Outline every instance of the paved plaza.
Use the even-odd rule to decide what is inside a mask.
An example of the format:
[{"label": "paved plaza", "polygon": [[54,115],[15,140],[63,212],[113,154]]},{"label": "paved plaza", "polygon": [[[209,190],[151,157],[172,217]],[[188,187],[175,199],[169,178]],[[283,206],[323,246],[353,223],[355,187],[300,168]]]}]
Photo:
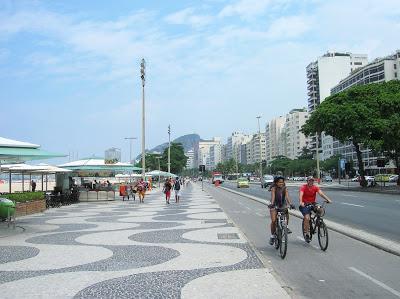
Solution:
[{"label": "paved plaza", "polygon": [[15,231],[0,236],[0,278],[1,298],[272,298],[286,298],[287,294],[272,274],[262,263],[237,227],[230,221],[213,198],[201,190],[197,185],[192,184],[183,190],[181,202],[177,205],[173,199],[170,205],[166,204],[160,191],[154,191],[146,197],[145,203],[141,204],[137,201],[123,201],[82,203],[49,210],[44,213],[19,218]]}]

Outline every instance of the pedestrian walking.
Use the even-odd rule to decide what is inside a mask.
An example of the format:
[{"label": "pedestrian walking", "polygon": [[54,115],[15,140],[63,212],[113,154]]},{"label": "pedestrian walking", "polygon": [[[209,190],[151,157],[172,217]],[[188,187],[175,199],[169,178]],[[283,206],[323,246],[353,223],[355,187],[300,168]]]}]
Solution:
[{"label": "pedestrian walking", "polygon": [[179,203],[180,197],[181,182],[177,176],[174,184],[175,197],[176,203]]},{"label": "pedestrian walking", "polygon": [[119,193],[121,197],[122,195],[122,199],[124,202],[125,198],[126,196],[129,201],[129,194],[127,188],[128,187],[124,184],[121,184],[119,188]]},{"label": "pedestrian walking", "polygon": [[36,183],[33,179],[31,182],[32,192],[35,192],[36,188]]},{"label": "pedestrian walking", "polygon": [[171,193],[172,186],[171,179],[166,179],[166,181],[163,188],[163,191],[165,195],[166,203],[169,204]]},{"label": "pedestrian walking", "polygon": [[137,184],[136,187],[139,197],[140,203],[144,203],[144,199],[146,190],[146,184],[143,179],[142,177]]}]

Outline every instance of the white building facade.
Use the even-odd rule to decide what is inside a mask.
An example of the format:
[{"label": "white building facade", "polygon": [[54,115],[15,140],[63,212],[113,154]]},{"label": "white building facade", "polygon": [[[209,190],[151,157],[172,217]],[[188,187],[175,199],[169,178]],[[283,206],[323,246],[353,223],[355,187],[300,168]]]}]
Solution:
[{"label": "white building facade", "polygon": [[265,137],[266,137],[265,133],[261,132],[260,134],[257,133],[253,135],[251,139],[246,145],[246,159],[247,164],[251,164],[258,163],[264,160],[266,160],[266,148]]},{"label": "white building facade", "polygon": [[[363,54],[329,52],[320,57],[314,62],[310,63],[306,68],[307,74],[308,106],[308,110],[311,114],[325,98],[331,95],[331,89],[352,72],[368,63],[368,59],[367,55]],[[333,155],[333,138],[322,133],[321,136],[321,144],[318,145],[322,150],[321,160],[327,159]],[[316,148],[315,137],[311,144],[312,148]]]},{"label": "white building facade", "polygon": [[187,160],[186,167],[187,169],[191,169],[195,168],[194,157],[194,150],[190,150],[186,152],[185,155],[188,159]]},{"label": "white building facade", "polygon": [[281,116],[273,119],[266,124],[265,141],[266,145],[266,158],[267,164],[274,160],[275,157],[284,154],[282,145],[283,139],[282,141],[283,132],[285,121],[285,117]]},{"label": "white building facade", "polygon": [[301,109],[294,109],[289,112],[286,116],[281,144],[283,144],[283,155],[291,159],[295,159],[300,156],[303,148],[308,146],[309,140],[300,130],[307,120],[309,116],[309,114],[306,108]]},{"label": "white building facade", "polygon": [[[196,146],[194,150],[194,154],[197,168],[200,165],[205,165],[207,170],[212,170],[211,158],[210,153],[211,147],[216,146],[221,146],[221,138],[217,137],[215,137],[211,140],[200,141]],[[221,156],[222,152],[220,155],[220,159],[222,157]]]},{"label": "white building facade", "polygon": [[[376,83],[394,80],[399,80],[400,66],[400,50],[397,50],[396,53],[383,58],[379,58],[359,69],[355,71],[345,78],[341,80],[338,84],[331,89],[332,94],[338,93],[356,85],[362,85],[372,83]],[[340,155],[348,161],[354,161],[356,168],[357,166],[357,160],[353,145],[349,142],[341,143],[337,140],[333,140],[333,155]],[[376,165],[377,157],[368,148],[362,147],[362,153],[365,169],[375,170],[374,172],[379,171]],[[388,167],[393,167],[393,165],[389,165]]]}]

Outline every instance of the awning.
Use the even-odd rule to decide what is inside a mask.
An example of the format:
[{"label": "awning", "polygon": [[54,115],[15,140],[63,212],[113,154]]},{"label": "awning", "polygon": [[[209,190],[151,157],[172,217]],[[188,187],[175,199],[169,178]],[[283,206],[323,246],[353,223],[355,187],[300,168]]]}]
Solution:
[{"label": "awning", "polygon": [[58,166],[60,167],[76,171],[117,171],[121,172],[132,171],[141,171],[141,168],[135,166],[131,164],[118,162],[113,164],[106,164],[103,158],[90,158],[69,162]]},{"label": "awning", "polygon": [[148,172],[147,171],[146,176],[155,176],[170,177],[174,177],[178,176],[172,173],[156,170],[153,170],[153,171]]},{"label": "awning", "polygon": [[57,153],[53,153],[37,148],[12,147],[11,147],[0,147],[0,163],[20,162],[32,160],[48,159],[52,158],[61,157],[67,156],[62,154]]}]

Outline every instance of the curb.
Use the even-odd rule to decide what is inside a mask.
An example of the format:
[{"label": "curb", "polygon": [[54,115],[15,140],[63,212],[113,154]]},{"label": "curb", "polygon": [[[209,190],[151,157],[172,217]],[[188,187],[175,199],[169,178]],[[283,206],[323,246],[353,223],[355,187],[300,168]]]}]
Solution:
[{"label": "curb", "polygon": [[[341,191],[362,192],[368,193],[379,194],[400,195],[400,188],[397,190],[392,191],[386,190],[379,190],[367,188],[355,187],[348,187],[341,185],[336,185],[337,187],[330,185],[324,185],[319,184],[318,186],[322,188],[324,190],[336,190]],[[306,183],[305,182],[301,182],[301,184],[294,183],[292,186],[292,182],[288,182],[286,186],[291,187],[295,186],[296,187]],[[258,185],[261,183],[257,182],[251,182],[248,184],[253,185]]]},{"label": "curb", "polygon": [[[367,244],[387,252],[395,255],[400,256],[400,244],[398,243],[367,232],[363,230],[357,229],[352,228],[329,220],[324,220],[328,227],[330,229],[344,235]],[[224,187],[219,187],[222,189],[229,192],[245,197],[257,202],[261,203],[265,205],[269,204],[269,201],[263,199]],[[289,210],[289,214],[301,219],[303,218],[302,214],[298,211]]]}]

